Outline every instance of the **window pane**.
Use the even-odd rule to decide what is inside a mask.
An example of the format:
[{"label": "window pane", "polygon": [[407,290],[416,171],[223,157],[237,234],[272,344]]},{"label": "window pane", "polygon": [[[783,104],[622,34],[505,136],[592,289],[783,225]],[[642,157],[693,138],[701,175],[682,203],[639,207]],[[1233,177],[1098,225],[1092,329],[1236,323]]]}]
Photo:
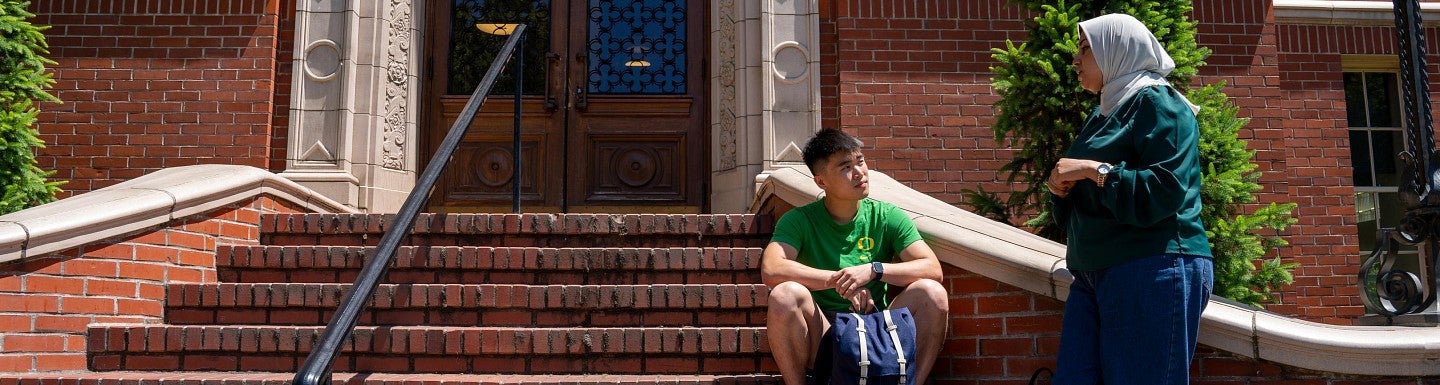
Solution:
[{"label": "window pane", "polygon": [[1360,73],[1347,72],[1343,74],[1343,79],[1345,94],[1347,118],[1349,127],[1367,127],[1369,126],[1365,116],[1365,107],[1362,77]]},{"label": "window pane", "polygon": [[1370,145],[1369,136],[1366,131],[1360,130],[1353,130],[1349,132],[1353,177],[1355,186],[1374,186],[1374,179],[1371,173]]},{"label": "window pane", "polygon": [[[1361,192],[1356,194],[1356,204],[1358,228],[1359,248],[1362,252],[1367,254],[1377,246],[1377,230],[1381,228],[1396,228],[1404,217],[1404,209],[1401,205],[1399,193],[1393,192],[1374,193],[1368,192]],[[1406,247],[1402,246],[1399,251],[1404,252],[1408,250],[1413,251],[1415,247]]]},{"label": "window pane", "polygon": [[1400,109],[1397,104],[1399,100],[1396,77],[1394,73],[1366,73],[1365,85],[1369,106],[1369,127],[1399,127],[1400,122],[1399,117]]},{"label": "window pane", "polygon": [[[1378,214],[1378,220],[1371,225],[1381,228],[1396,228],[1404,218],[1404,207],[1402,207],[1399,192],[1387,192],[1385,193],[1373,193],[1376,205],[1375,210]],[[1373,238],[1369,241],[1361,240],[1362,251],[1373,250],[1378,241],[1374,240],[1374,229],[1369,233],[1360,233],[1361,238]],[[1416,272],[1413,268],[1414,264],[1414,258],[1401,258],[1396,267],[1412,266],[1409,271]],[[1403,254],[1414,254],[1417,247],[1400,245],[1399,252]],[[1365,247],[1366,243],[1372,246]],[[1365,227],[1361,226],[1362,232]]]},{"label": "window pane", "polygon": [[1378,212],[1375,207],[1376,201],[1375,193],[1370,193],[1360,192],[1355,194],[1358,227],[1359,249],[1363,252],[1367,253],[1375,248],[1376,242],[1378,223]]},{"label": "window pane", "polygon": [[[447,86],[447,95],[467,95],[474,92],[508,37],[495,35],[480,31],[476,24],[496,24],[527,23],[524,53],[525,64],[524,90],[526,95],[538,95],[544,92],[547,63],[546,54],[549,50],[550,0],[453,0]],[[510,63],[499,75],[491,91],[491,95],[508,95],[514,93],[514,64]]]},{"label": "window pane", "polygon": [[1401,203],[1401,199],[1398,192],[1386,192],[1382,193],[1375,193],[1376,197],[1376,208],[1379,213],[1378,225],[1383,228],[1392,228],[1399,225],[1404,216],[1404,209]]},{"label": "window pane", "polygon": [[1376,186],[1399,186],[1401,179],[1396,157],[1400,151],[1403,140],[1399,131],[1390,131],[1372,131],[1370,136],[1372,141],[1372,156],[1371,163],[1373,167]]}]

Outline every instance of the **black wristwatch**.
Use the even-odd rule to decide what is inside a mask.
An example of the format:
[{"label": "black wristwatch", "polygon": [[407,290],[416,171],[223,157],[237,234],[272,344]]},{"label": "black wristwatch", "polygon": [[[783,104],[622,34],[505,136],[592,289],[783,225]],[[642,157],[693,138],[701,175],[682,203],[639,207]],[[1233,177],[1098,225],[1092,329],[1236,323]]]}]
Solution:
[{"label": "black wristwatch", "polygon": [[872,262],[871,267],[874,274],[873,281],[880,281],[884,273],[884,268],[882,263],[877,261],[878,262]]}]

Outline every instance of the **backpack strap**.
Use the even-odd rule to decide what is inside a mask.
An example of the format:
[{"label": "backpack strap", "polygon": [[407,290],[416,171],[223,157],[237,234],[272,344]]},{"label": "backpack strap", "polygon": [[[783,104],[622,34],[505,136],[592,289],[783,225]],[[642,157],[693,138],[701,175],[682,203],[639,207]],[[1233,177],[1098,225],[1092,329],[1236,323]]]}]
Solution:
[{"label": "backpack strap", "polygon": [[883,315],[886,322],[886,328],[896,350],[897,359],[899,368],[899,385],[907,385],[907,362],[904,354],[905,349],[901,342],[900,338],[897,331],[898,325],[894,322],[889,309],[883,311]]},{"label": "backpack strap", "polygon": [[866,324],[864,320],[859,314],[853,313],[848,313],[856,319],[857,323],[857,329],[859,345],[859,385],[866,385],[868,377],[868,367],[870,363],[868,355],[868,351],[866,333]]}]

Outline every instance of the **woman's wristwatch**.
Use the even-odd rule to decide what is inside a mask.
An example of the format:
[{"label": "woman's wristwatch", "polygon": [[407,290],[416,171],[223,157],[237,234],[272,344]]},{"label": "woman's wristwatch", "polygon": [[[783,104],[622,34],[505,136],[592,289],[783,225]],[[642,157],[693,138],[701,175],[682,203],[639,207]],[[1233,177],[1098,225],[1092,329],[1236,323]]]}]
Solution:
[{"label": "woman's wristwatch", "polygon": [[1101,162],[1096,169],[1098,176],[1095,180],[1095,182],[1099,187],[1103,187],[1108,175],[1114,167],[1110,164]]}]

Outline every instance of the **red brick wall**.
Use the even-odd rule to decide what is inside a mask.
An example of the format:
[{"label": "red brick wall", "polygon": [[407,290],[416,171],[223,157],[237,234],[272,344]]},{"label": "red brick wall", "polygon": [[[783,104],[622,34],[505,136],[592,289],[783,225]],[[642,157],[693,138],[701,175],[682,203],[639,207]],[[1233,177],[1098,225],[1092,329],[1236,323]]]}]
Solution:
[{"label": "red brick wall", "polygon": [[[916,189],[950,203],[962,202],[961,190],[982,187],[991,191],[1010,189],[995,171],[1008,160],[1011,152],[998,148],[993,139],[993,104],[997,99],[990,86],[990,48],[1003,47],[1007,39],[1020,40],[1025,34],[1021,16],[1023,12],[1003,0],[953,2],[909,1],[881,8],[876,1],[834,0],[831,20],[822,20],[822,29],[833,24],[837,37],[833,52],[822,52],[822,59],[835,62],[834,73],[822,73],[822,81],[833,81],[837,95],[822,95],[822,111],[829,114],[821,120],[861,136],[868,144],[867,157],[872,160],[872,168],[886,172]],[[832,86],[822,83],[822,91]]]},{"label": "red brick wall", "polygon": [[159,323],[163,314],[167,284],[173,282],[212,282],[216,281],[215,258],[216,244],[256,244],[259,238],[259,219],[262,212],[299,212],[295,208],[267,197],[259,197],[204,214],[175,220],[155,230],[132,236],[0,265],[0,372],[87,370],[87,327],[93,323]]},{"label": "red brick wall", "polygon": [[945,345],[932,373],[938,384],[969,384],[979,380],[1026,379],[1039,367],[1054,368],[1059,339],[1063,302],[1039,295],[947,265],[944,270],[946,287],[950,295],[950,332]]},{"label": "red brick wall", "polygon": [[52,178],[69,181],[62,198],[100,188],[163,168],[206,163],[235,164],[268,167],[276,72],[277,0],[234,0],[222,2],[199,0],[99,0],[95,1],[40,1],[32,3],[36,24],[53,26],[47,33],[56,82],[53,92],[64,104],[43,104],[38,128],[47,145],[37,156],[41,169],[58,171]]},{"label": "red brick wall", "polygon": [[1280,97],[1270,103],[1279,116],[1273,126],[1284,132],[1275,145],[1284,152],[1282,178],[1290,201],[1297,203],[1296,217],[1299,221],[1288,233],[1287,239],[1295,246],[1281,252],[1301,265],[1295,272],[1296,284],[1284,293],[1286,303],[1270,306],[1277,311],[1343,324],[1365,312],[1359,301],[1356,275],[1360,261],[1352,175],[1339,52],[1313,46],[1317,39],[1295,44],[1300,37],[1320,32],[1310,27],[1280,26],[1277,30]]},{"label": "red brick wall", "polygon": [[[1344,323],[1365,312],[1358,297],[1356,274],[1362,259],[1357,244],[1359,236],[1372,236],[1357,234],[1348,135],[1340,60],[1342,54],[1396,55],[1395,31],[1392,27],[1283,25],[1276,28],[1279,76],[1279,127],[1283,132],[1286,164],[1285,182],[1290,187],[1285,193],[1301,207],[1298,217],[1301,223],[1289,233],[1291,242],[1300,246],[1284,251],[1302,266],[1297,270],[1295,290],[1287,293],[1289,302],[1274,308],[1331,323]],[[1437,56],[1429,56],[1432,92],[1440,82],[1437,72]],[[1428,40],[1427,52],[1435,53],[1440,45],[1434,38]],[[1436,36],[1440,29],[1428,28],[1426,36]]]},{"label": "red brick wall", "polygon": [[[1359,266],[1358,242],[1340,63],[1340,51],[1325,47],[1335,37],[1328,28],[1277,26],[1269,18],[1270,2],[1237,2],[1229,0],[1206,0],[1195,3],[1199,43],[1214,52],[1196,80],[1197,85],[1226,82],[1226,92],[1241,109],[1239,115],[1252,119],[1241,135],[1255,152],[1264,189],[1257,194],[1260,202],[1297,202],[1297,223],[1283,234],[1292,246],[1278,251],[1281,258],[1301,264],[1294,272],[1296,283],[1278,292],[1280,302],[1266,306],[1272,311],[1333,324],[1350,324],[1363,313],[1355,277]],[[1352,30],[1374,30],[1378,28],[1345,28]],[[1369,31],[1355,36],[1375,36]],[[1353,42],[1365,46],[1368,39]],[[1374,41],[1391,47],[1395,43]]]},{"label": "red brick wall", "polygon": [[[1341,80],[1341,54],[1395,54],[1394,28],[1353,26],[1306,26],[1266,24],[1266,3],[1240,7],[1227,0],[1210,0],[1196,4],[1201,44],[1215,51],[1199,80],[1206,83],[1223,80],[1232,85],[1226,91],[1241,108],[1241,115],[1253,119],[1242,136],[1256,151],[1266,189],[1259,195],[1262,202],[1294,202],[1300,206],[1295,215],[1299,222],[1285,233],[1293,246],[1279,251],[1281,256],[1302,265],[1295,271],[1296,283],[1280,293],[1281,303],[1269,306],[1269,310],[1333,324],[1348,324],[1364,313],[1355,277],[1362,258],[1359,254],[1343,87]],[[1436,52],[1436,42],[1431,38],[1429,52]],[[1430,73],[1437,73],[1433,58]],[[1433,27],[1426,35],[1436,36]]]}]

